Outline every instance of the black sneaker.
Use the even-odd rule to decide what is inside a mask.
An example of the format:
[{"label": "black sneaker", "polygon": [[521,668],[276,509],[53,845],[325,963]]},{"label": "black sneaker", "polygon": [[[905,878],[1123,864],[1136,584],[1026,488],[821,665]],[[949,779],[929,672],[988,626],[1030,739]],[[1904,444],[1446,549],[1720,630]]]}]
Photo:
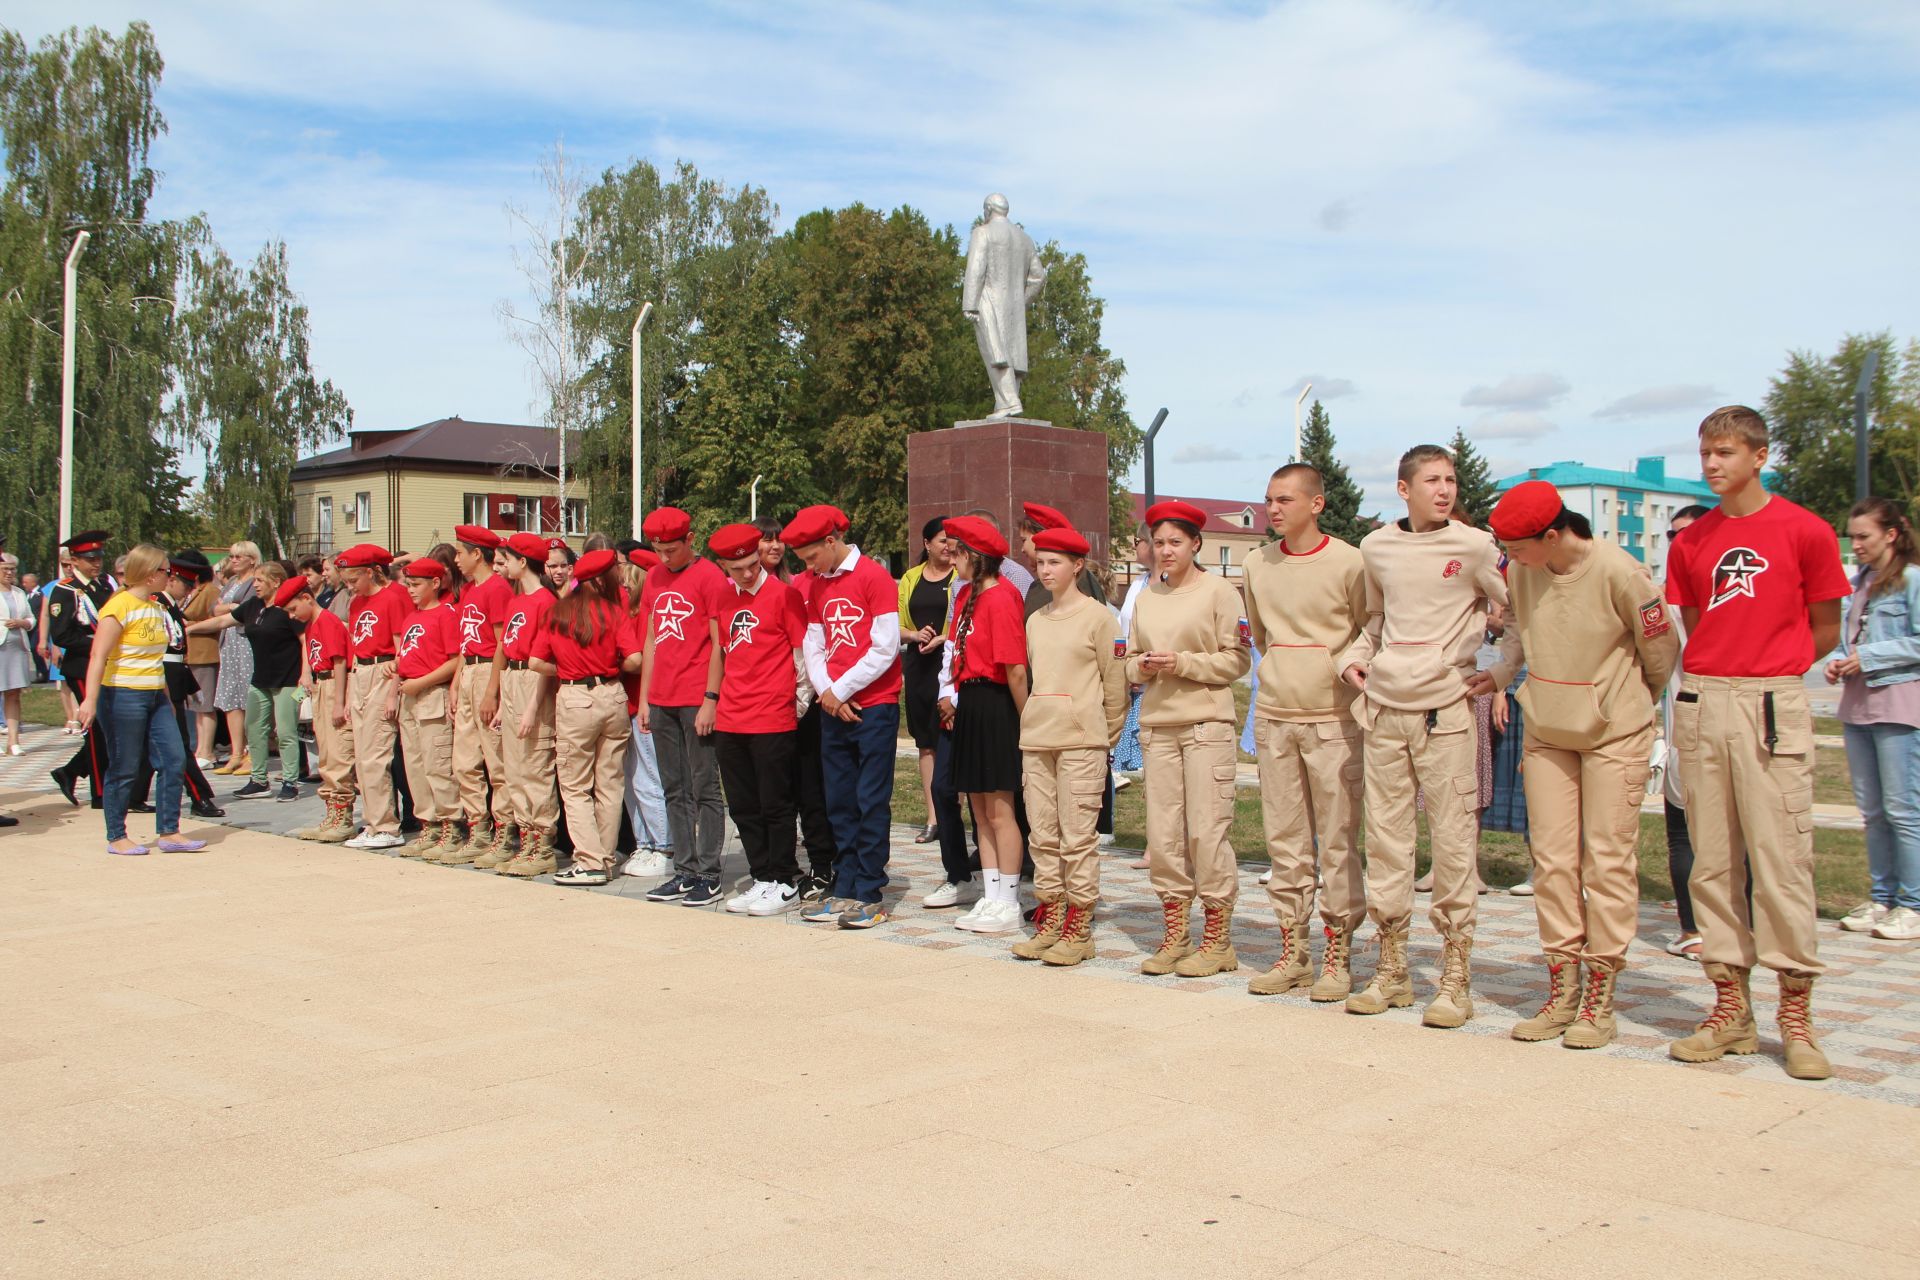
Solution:
[{"label": "black sneaker", "polygon": [[818,902],[829,896],[831,889],[830,881],[816,875],[803,875],[798,883],[799,897],[802,902]]},{"label": "black sneaker", "polygon": [[553,879],[554,884],[566,886],[600,886],[609,883],[609,875],[607,871],[598,869],[589,869],[576,864],[556,874]]},{"label": "black sneaker", "polygon": [[691,892],[698,882],[691,878],[675,875],[655,888],[647,892],[645,896],[648,901],[659,902],[674,902],[682,900]]},{"label": "black sneaker", "polygon": [[295,783],[283,782],[279,790],[277,798],[278,802],[288,802],[296,800],[300,797],[301,793],[300,789]]},{"label": "black sneaker", "polygon": [[262,799],[272,797],[273,789],[264,783],[250,781],[238,791],[231,795],[230,799]]},{"label": "black sneaker", "polygon": [[723,896],[719,881],[715,879],[698,879],[691,881],[691,889],[682,897],[680,904],[691,907],[709,906],[721,900]]},{"label": "black sneaker", "polygon": [[151,814],[155,812],[154,807],[150,803],[143,801],[130,802],[126,811],[131,814]]}]

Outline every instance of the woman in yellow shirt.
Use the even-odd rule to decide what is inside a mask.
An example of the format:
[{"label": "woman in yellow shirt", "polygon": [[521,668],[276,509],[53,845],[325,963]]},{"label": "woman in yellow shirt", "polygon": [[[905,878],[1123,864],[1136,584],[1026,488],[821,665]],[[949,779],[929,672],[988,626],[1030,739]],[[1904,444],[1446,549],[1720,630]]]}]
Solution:
[{"label": "woman in yellow shirt", "polygon": [[159,783],[155,791],[157,846],[163,853],[203,850],[206,842],[180,838],[179,825],[184,749],[165,685],[163,662],[169,643],[170,615],[153,597],[166,586],[170,557],[164,549],[143,542],[128,552],[122,588],[100,609],[79,716],[83,730],[102,717],[109,736],[111,765],[104,800],[109,854],[132,856],[149,854],[151,848],[127,837],[126,813],[144,742]]}]

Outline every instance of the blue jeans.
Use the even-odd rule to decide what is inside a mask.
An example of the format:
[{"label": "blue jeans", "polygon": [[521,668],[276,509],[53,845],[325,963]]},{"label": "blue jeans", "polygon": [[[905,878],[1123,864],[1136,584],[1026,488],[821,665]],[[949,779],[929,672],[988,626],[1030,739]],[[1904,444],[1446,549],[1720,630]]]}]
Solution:
[{"label": "blue jeans", "polygon": [[171,702],[164,689],[142,690],[102,686],[98,702],[97,717],[105,723],[109,742],[110,767],[103,803],[108,842],[126,839],[126,813],[142,757],[140,746],[144,738],[146,756],[158,777],[154,795],[157,834],[163,836],[178,834],[184,753]]},{"label": "blue jeans", "polygon": [[1854,795],[1864,823],[1873,901],[1882,905],[1920,910],[1920,730],[1898,724],[1842,725]]},{"label": "blue jeans", "polygon": [[821,749],[828,816],[840,855],[836,864],[833,896],[868,903],[880,902],[887,882],[890,847],[891,803],[899,722],[898,702],[859,709],[859,720],[851,723],[829,716],[821,717]]}]

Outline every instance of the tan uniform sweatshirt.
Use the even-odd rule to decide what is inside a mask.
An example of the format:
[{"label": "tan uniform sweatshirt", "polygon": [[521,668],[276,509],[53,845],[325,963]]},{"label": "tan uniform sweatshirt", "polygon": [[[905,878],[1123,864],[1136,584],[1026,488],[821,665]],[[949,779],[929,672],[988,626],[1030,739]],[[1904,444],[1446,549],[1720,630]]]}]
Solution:
[{"label": "tan uniform sweatshirt", "polygon": [[[1139,723],[1151,727],[1177,727],[1212,721],[1234,722],[1235,713],[1230,684],[1248,671],[1252,662],[1239,637],[1241,595],[1217,574],[1196,571],[1188,583],[1177,591],[1156,579],[1136,602],[1127,652],[1127,680],[1144,686]],[[1150,674],[1141,668],[1140,655],[1150,652],[1174,653],[1178,658],[1175,672]]]},{"label": "tan uniform sweatshirt", "polygon": [[1310,722],[1351,718],[1356,691],[1338,677],[1334,661],[1355,641],[1367,616],[1363,559],[1356,547],[1330,537],[1318,549],[1301,555],[1288,554],[1282,541],[1270,543],[1249,556],[1243,567],[1243,588],[1251,635],[1259,658],[1256,715],[1264,719]]},{"label": "tan uniform sweatshirt", "polygon": [[[1355,663],[1366,669],[1366,696],[1377,705],[1408,711],[1425,711],[1447,706],[1466,698],[1466,681],[1474,675],[1489,601],[1504,605],[1508,598],[1492,535],[1456,521],[1429,532],[1413,533],[1400,521],[1369,533],[1360,546],[1365,567],[1367,622],[1337,664],[1342,672]],[[1490,670],[1498,688],[1505,689],[1514,670],[1504,662]]]},{"label": "tan uniform sweatshirt", "polygon": [[1065,614],[1053,615],[1051,602],[1027,617],[1026,632],[1031,689],[1021,717],[1020,748],[1026,750],[1110,749],[1117,742],[1124,724],[1129,700],[1124,664],[1115,651],[1119,622],[1101,602],[1083,597]]},{"label": "tan uniform sweatshirt", "polygon": [[1515,668],[1524,660],[1529,671],[1518,693],[1527,731],[1551,746],[1585,751],[1636,733],[1650,723],[1679,654],[1680,640],[1660,594],[1641,562],[1613,543],[1594,541],[1582,566],[1565,576],[1516,564],[1509,565],[1508,578],[1515,621],[1501,642],[1503,659]]}]

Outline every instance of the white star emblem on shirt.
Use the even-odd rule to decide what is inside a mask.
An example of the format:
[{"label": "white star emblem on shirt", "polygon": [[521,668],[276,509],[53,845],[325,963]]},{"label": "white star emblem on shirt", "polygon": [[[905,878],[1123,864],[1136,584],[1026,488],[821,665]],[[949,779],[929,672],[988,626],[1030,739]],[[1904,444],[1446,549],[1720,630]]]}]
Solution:
[{"label": "white star emblem on shirt", "polygon": [[1750,548],[1734,547],[1725,552],[1715,566],[1712,577],[1714,592],[1707,608],[1711,609],[1738,596],[1755,597],[1754,580],[1770,567],[1769,562]]},{"label": "white star emblem on shirt", "polygon": [[867,617],[862,608],[850,600],[841,597],[829,603],[822,617],[826,625],[827,646],[826,654],[829,658],[842,646],[857,646],[858,642],[854,634],[854,628]]},{"label": "white star emblem on shirt", "polygon": [[682,623],[693,615],[694,611],[690,603],[677,592],[667,592],[658,597],[654,610],[656,633],[659,638],[686,639]]}]

